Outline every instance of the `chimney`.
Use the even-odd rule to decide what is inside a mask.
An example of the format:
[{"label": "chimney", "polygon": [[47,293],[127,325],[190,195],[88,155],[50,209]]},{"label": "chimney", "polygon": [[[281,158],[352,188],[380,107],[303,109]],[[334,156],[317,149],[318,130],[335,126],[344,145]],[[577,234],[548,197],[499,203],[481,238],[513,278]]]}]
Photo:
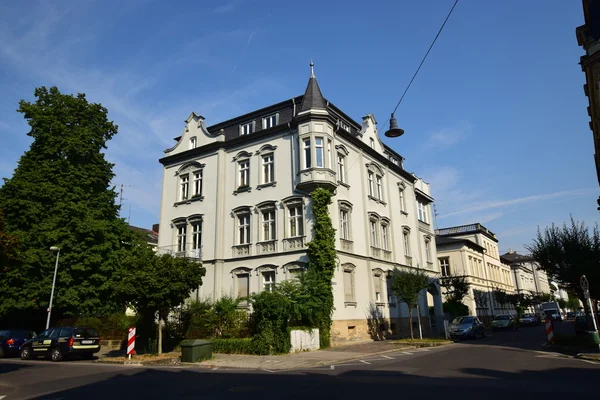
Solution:
[{"label": "chimney", "polygon": [[513,249],[511,247],[508,251],[509,254],[514,254],[515,253]]},{"label": "chimney", "polygon": [[157,232],[155,233],[159,233],[159,224],[153,224],[152,227],[152,231]]}]

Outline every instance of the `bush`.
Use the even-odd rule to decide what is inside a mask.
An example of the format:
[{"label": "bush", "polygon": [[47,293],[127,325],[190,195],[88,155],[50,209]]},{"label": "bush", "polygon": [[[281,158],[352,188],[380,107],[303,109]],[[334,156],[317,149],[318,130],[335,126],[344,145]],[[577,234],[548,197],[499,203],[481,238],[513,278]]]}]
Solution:
[{"label": "bush", "polygon": [[462,303],[453,301],[451,302],[447,302],[443,303],[443,311],[450,314],[450,318],[453,319],[456,317],[461,316],[469,315],[469,308],[465,305]]},{"label": "bush", "polygon": [[182,319],[184,335],[187,338],[223,338],[246,337],[250,335],[249,328],[248,315],[246,311],[238,308],[242,299],[234,299],[230,296],[226,296],[214,302],[208,300],[192,301],[187,304],[182,311]]},{"label": "bush", "polygon": [[253,309],[253,320],[255,328],[255,333],[253,341],[259,354],[288,353],[291,348],[291,340],[288,326],[292,313],[292,302],[286,295],[276,290],[272,292],[262,292],[251,297]]},{"label": "bush", "polygon": [[123,313],[117,313],[104,316],[84,316],[67,318],[57,321],[56,326],[83,326],[95,329],[103,340],[123,340],[127,338],[128,327],[136,325],[137,317],[133,316],[128,316]]},{"label": "bush", "polygon": [[252,338],[243,338],[235,339],[230,338],[226,339],[212,339],[212,349],[213,353],[232,354],[257,354],[254,345]]}]

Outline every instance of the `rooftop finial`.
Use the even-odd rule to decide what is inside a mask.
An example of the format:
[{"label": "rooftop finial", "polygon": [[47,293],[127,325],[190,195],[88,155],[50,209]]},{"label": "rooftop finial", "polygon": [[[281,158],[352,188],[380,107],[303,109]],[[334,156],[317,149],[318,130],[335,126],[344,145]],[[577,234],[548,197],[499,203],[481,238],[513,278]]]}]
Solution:
[{"label": "rooftop finial", "polygon": [[314,64],[311,58],[310,66],[311,70],[311,74],[310,76],[311,78],[315,78],[314,71]]}]

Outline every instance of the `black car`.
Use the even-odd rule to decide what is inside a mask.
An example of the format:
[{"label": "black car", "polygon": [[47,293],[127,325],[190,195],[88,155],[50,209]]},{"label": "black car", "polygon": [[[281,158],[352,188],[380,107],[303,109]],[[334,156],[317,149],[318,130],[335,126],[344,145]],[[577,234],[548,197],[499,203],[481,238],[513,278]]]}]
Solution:
[{"label": "black car", "polygon": [[58,327],[51,328],[41,333],[36,337],[26,341],[21,347],[21,359],[25,360],[41,356],[50,357],[52,361],[60,361],[66,357],[75,355],[90,359],[94,356],[92,355],[100,351],[100,339],[96,330],[91,328],[81,327]]},{"label": "black car", "polygon": [[23,329],[9,329],[7,330],[0,330],[0,358],[7,356],[13,356],[19,354],[19,347],[28,339],[33,338],[36,336],[34,331]]}]

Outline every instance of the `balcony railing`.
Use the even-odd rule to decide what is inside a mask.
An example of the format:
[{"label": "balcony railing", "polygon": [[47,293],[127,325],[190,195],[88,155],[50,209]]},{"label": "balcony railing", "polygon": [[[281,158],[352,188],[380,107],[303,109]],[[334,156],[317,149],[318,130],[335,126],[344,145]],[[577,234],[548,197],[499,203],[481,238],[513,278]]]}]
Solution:
[{"label": "balcony railing", "polygon": [[176,245],[174,246],[164,246],[157,248],[157,255],[169,254],[175,257],[185,257],[195,259],[202,259],[202,249],[192,249],[187,247],[183,250]]},{"label": "balcony railing", "polygon": [[296,250],[303,249],[305,246],[305,237],[303,236],[298,236],[300,237],[295,237],[287,238],[283,239],[283,247],[284,251]]}]

